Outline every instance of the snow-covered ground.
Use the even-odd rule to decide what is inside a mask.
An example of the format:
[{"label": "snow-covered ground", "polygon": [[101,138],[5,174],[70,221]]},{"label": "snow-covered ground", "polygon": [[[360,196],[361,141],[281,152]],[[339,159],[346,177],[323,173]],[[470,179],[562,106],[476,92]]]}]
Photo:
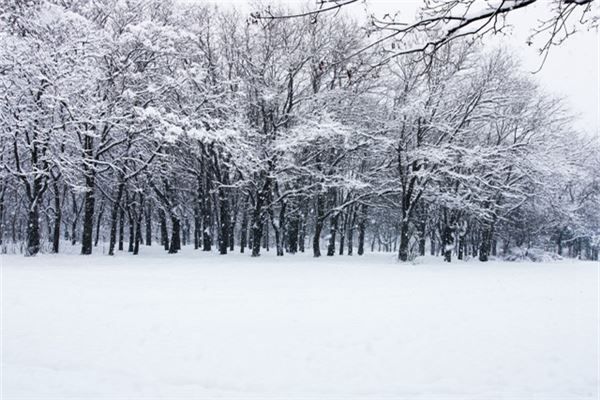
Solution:
[{"label": "snow-covered ground", "polygon": [[138,258],[123,253],[113,258],[105,256],[43,255],[33,258],[2,256],[2,399],[218,399],[320,399],[371,398],[418,399],[595,399],[598,395],[598,264],[589,262],[525,263],[470,263],[401,265],[389,254],[314,259],[307,255],[276,257],[270,254],[257,259],[239,255],[221,256],[187,250],[174,256],[145,248]]}]

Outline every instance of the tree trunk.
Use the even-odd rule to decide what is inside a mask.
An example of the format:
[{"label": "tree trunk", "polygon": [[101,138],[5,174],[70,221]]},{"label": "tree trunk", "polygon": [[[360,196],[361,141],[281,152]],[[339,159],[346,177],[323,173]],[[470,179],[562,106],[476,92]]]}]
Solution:
[{"label": "tree trunk", "polygon": [[320,238],[323,226],[324,218],[324,203],[323,196],[317,193],[316,205],[316,209],[315,230],[313,238],[313,257],[321,257],[320,244]]},{"label": "tree trunk", "polygon": [[336,236],[338,228],[338,222],[339,214],[335,213],[331,218],[330,226],[329,241],[327,252],[327,256],[334,256],[335,254],[335,248]]},{"label": "tree trunk", "polygon": [[418,225],[418,252],[420,256],[424,256],[425,254],[426,240],[426,220],[424,215],[422,215]]},{"label": "tree trunk", "polygon": [[227,254],[229,242],[230,228],[229,202],[224,188],[220,187],[218,190],[219,198],[220,224],[218,234],[219,253],[223,255]]},{"label": "tree trunk", "polygon": [[356,220],[357,214],[356,210],[353,207],[352,213],[352,217],[351,217],[348,229],[347,238],[347,255],[352,256],[353,254],[353,238]]},{"label": "tree trunk", "polygon": [[77,204],[76,198],[75,194],[72,194],[72,210],[73,218],[71,222],[71,245],[74,246],[76,245],[77,231],[77,226],[80,210]]},{"label": "tree trunk", "polygon": [[117,192],[115,200],[112,206],[111,215],[111,219],[110,234],[108,255],[114,255],[114,248],[116,243],[117,227],[118,220],[117,219],[121,200],[124,188],[124,183],[120,182],[117,188]]},{"label": "tree trunk", "polygon": [[210,195],[205,192],[203,196],[202,207],[202,213],[203,221],[202,225],[203,251],[207,251],[210,252],[212,248],[211,225],[212,225],[211,214],[212,210],[211,209]]},{"label": "tree trunk", "polygon": [[[60,247],[60,228],[62,216],[62,210],[60,200],[60,195],[59,191],[58,184],[55,179],[54,184],[54,206],[55,210],[54,227],[53,234],[52,253],[59,253]],[[1,243],[2,232],[0,232],[0,245]],[[3,227],[0,223],[0,229],[4,230]],[[0,219],[3,217],[0,215]]]},{"label": "tree trunk", "polygon": [[399,260],[404,262],[408,260],[409,255],[408,250],[409,243],[408,226],[408,222],[404,217],[400,224],[400,233],[399,256]]},{"label": "tree trunk", "polygon": [[39,252],[40,248],[39,216],[39,209],[38,202],[34,201],[31,205],[28,215],[27,228],[27,242],[25,252],[25,256],[35,256]]},{"label": "tree trunk", "polygon": [[443,247],[442,252],[443,250],[444,261],[451,262],[453,248],[454,244],[453,229],[449,224],[445,224],[443,231]]},{"label": "tree trunk", "polygon": [[169,254],[174,254],[178,252],[181,248],[181,231],[180,220],[174,215],[171,216],[172,226],[172,232],[170,245],[168,250]]},{"label": "tree trunk", "polygon": [[563,231],[561,228],[558,233],[557,242],[557,254],[561,256],[562,256],[563,250],[563,245],[562,241],[563,237]]},{"label": "tree trunk", "polygon": [[124,240],[125,218],[125,211],[124,206],[122,203],[119,207],[119,231],[118,250],[123,252],[124,248]]},{"label": "tree trunk", "polygon": [[306,229],[306,214],[302,214],[301,218],[299,222],[298,243],[298,250],[303,253],[304,253],[305,249]]},{"label": "tree trunk", "polygon": [[198,205],[197,204],[194,208],[194,248],[195,250],[199,249],[200,245],[201,235],[201,228],[200,209]]},{"label": "tree trunk", "polygon": [[247,211],[245,208],[246,205],[244,203],[244,208],[243,212],[242,217],[240,232],[240,253],[244,253],[245,249],[247,245],[247,241],[248,221],[248,216]]},{"label": "tree trunk", "polygon": [[466,246],[465,239],[465,235],[460,235],[459,238],[458,249],[458,253],[457,257],[459,260],[463,260],[464,258],[464,253]]},{"label": "tree trunk", "polygon": [[491,245],[491,227],[484,227],[481,236],[481,241],[479,251],[479,260],[482,262],[487,262],[489,259],[489,252]]},{"label": "tree trunk", "polygon": [[235,237],[235,229],[237,222],[237,218],[239,210],[239,201],[236,201],[235,206],[230,212],[229,234],[228,237],[229,250],[233,252],[234,251]]},{"label": "tree trunk", "polygon": [[256,202],[253,212],[252,225],[252,257],[256,257],[260,256],[260,246],[263,233],[262,208],[264,203],[266,199],[267,192],[270,187],[270,181],[268,177],[263,186],[262,190],[257,193]]},{"label": "tree trunk", "polygon": [[88,255],[92,254],[92,245],[93,237],[94,219],[95,197],[95,184],[93,176],[88,175],[86,178],[86,192],[84,198],[84,214],[83,227],[82,242],[81,255]]},{"label": "tree trunk", "polygon": [[134,211],[133,206],[130,206],[129,210],[128,211],[129,233],[128,252],[133,252],[134,248],[135,234],[135,228]]},{"label": "tree trunk", "polygon": [[365,236],[367,217],[367,205],[362,203],[361,208],[361,212],[358,229],[358,245],[357,254],[361,257],[364,253]]},{"label": "tree trunk", "polygon": [[269,224],[267,223],[265,223],[263,238],[263,247],[267,252],[269,251],[270,239],[269,228]]},{"label": "tree trunk", "polygon": [[151,246],[152,244],[152,215],[151,206],[149,203],[146,209],[145,217],[146,237],[145,245],[147,246]]},{"label": "tree trunk", "polygon": [[300,221],[296,212],[291,217],[289,221],[288,236],[288,253],[295,254],[298,250],[298,245],[299,227]]},{"label": "tree trunk", "polygon": [[140,244],[142,237],[142,218],[144,210],[143,205],[143,197],[141,193],[139,195],[139,205],[136,224],[135,236],[133,252],[133,255],[138,255],[139,251]]},{"label": "tree trunk", "polygon": [[342,255],[344,254],[344,250],[346,235],[347,228],[348,224],[348,220],[351,214],[347,213],[346,213],[343,218],[343,222],[344,221],[340,230],[339,250],[337,254]]}]

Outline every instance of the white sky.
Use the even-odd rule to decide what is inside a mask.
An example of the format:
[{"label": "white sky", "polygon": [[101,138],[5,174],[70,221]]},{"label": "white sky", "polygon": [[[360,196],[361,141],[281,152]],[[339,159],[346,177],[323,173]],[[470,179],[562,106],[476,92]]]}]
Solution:
[{"label": "white sky", "polygon": [[[600,78],[599,60],[600,36],[596,30],[588,31],[584,30],[577,33],[559,46],[553,47],[542,69],[534,76],[545,90],[565,98],[566,104],[577,117],[576,127],[590,134],[599,135],[600,121]],[[510,35],[485,39],[491,44],[501,43],[514,48],[522,60],[525,69],[532,72],[538,69],[543,59],[538,53],[536,45],[527,46],[526,41],[531,29],[537,25],[537,20],[547,12],[550,0],[543,1],[512,13],[506,21],[513,27]],[[399,11],[399,20],[412,21],[416,9],[423,4],[423,0],[366,0],[346,7],[346,11],[355,16],[361,16],[371,13],[381,17],[387,13],[391,15]],[[243,12],[256,11],[255,0],[182,0],[190,2],[209,2],[236,8]],[[277,0],[270,3],[285,4],[292,7],[306,3],[311,4],[314,0]],[[595,4],[597,14],[599,5]]]}]

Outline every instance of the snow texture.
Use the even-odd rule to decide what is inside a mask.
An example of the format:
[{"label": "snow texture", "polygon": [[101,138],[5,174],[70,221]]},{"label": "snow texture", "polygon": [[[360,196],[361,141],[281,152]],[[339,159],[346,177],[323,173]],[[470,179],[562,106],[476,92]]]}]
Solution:
[{"label": "snow texture", "polygon": [[328,399],[332,398],[463,399],[593,399],[598,397],[598,264],[590,262],[560,261],[549,263],[460,262],[447,265],[434,259],[418,264],[398,264],[391,254],[313,259],[306,254],[276,258],[271,253],[257,259],[238,255],[225,257],[186,250],[176,255],[161,254],[155,248],[140,256],[108,256],[45,255],[32,258],[2,256],[2,399],[248,399]]}]

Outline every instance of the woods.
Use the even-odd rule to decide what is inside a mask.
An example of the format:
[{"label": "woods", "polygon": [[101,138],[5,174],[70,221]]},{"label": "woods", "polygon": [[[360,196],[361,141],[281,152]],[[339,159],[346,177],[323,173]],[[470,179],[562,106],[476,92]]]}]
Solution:
[{"label": "woods", "polygon": [[[395,251],[402,262],[430,253],[448,261],[470,257],[484,260],[529,249],[540,249],[564,256],[597,260],[600,243],[600,146],[597,139],[575,131],[572,116],[560,100],[543,91],[506,48],[489,48],[476,41],[455,39],[433,52],[418,52],[390,58],[385,43],[365,48],[371,41],[357,23],[341,14],[270,20],[263,24],[242,14],[209,6],[153,1],[135,2],[37,1],[16,4],[2,15],[0,31],[0,250],[32,256],[40,252],[60,252],[61,246],[78,245],[82,254],[123,251],[138,254],[147,246],[161,246],[171,254],[188,245],[200,251],[243,252],[255,257],[268,250],[282,256],[307,251],[316,256],[362,255],[366,251]],[[420,42],[426,33],[413,32],[402,40]]]}]

